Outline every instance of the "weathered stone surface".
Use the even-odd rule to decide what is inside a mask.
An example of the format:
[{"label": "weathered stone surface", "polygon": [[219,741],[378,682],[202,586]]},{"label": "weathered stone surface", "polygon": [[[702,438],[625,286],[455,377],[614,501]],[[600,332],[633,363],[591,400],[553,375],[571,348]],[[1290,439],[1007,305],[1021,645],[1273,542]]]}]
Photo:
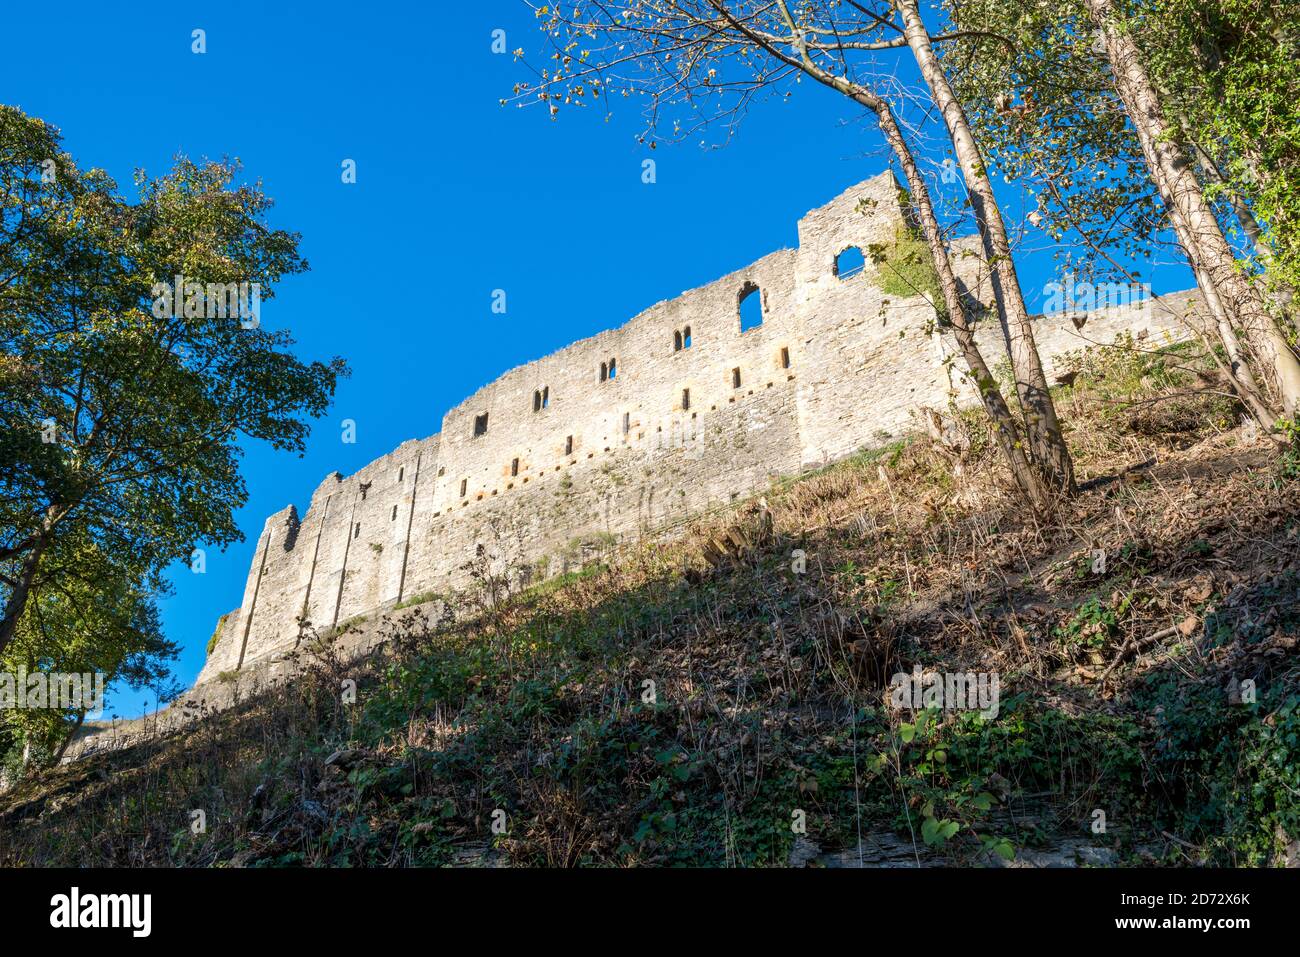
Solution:
[{"label": "weathered stone surface", "polygon": [[[300,640],[304,620],[319,630],[467,583],[467,563],[482,561],[521,580],[554,573],[584,558],[584,543],[607,543],[671,526],[689,516],[764,488],[772,477],[820,465],[912,429],[917,407],[974,401],[974,392],[947,359],[955,350],[948,336],[934,328],[934,311],[924,298],[883,296],[870,263],[855,277],[837,276],[833,262],[843,249],[892,242],[904,220],[894,179],[888,172],[853,187],[798,222],[799,248],[777,251],[726,277],[650,307],[631,321],[506,373],[445,414],[440,435],[408,441],[348,478],[333,472],[317,488],[303,517],[292,505],[266,519],[239,607],[222,621],[214,649],[199,677],[200,688],[291,650]],[[1124,308],[1091,315],[1081,329],[1066,317],[1038,320],[1039,343],[1050,376],[1060,355],[1131,329],[1159,337],[1186,334],[1167,310]],[[979,257],[966,254],[959,263],[963,281],[973,295],[988,300],[988,288]],[[756,285],[763,307],[762,325],[741,331],[738,306],[743,293]],[[991,364],[1005,354],[996,318],[981,321],[978,335]],[[675,337],[689,334],[689,348],[675,349]],[[979,245],[966,238],[955,245],[968,252]]]}]

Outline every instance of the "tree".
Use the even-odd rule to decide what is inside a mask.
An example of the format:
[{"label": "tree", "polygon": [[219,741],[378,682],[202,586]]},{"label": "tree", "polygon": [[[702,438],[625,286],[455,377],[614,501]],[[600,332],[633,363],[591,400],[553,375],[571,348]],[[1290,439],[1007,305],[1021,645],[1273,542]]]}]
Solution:
[{"label": "tree", "polygon": [[[961,295],[944,235],[927,186],[893,104],[877,89],[882,77],[862,53],[905,46],[908,41],[887,4],[881,13],[862,4],[800,5],[794,13],[786,2],[725,3],[721,0],[638,0],[613,10],[598,2],[536,9],[552,47],[551,66],[535,70],[538,80],[515,85],[515,101],[545,103],[553,116],[564,106],[608,101],[614,96],[643,100],[651,146],[665,125],[677,139],[720,122],[729,134],[754,102],[767,95],[791,96],[793,83],[804,75],[852,100],[872,113],[906,180],[910,202],[937,275],[944,302],[936,305],[942,321],[951,327],[1022,494],[1037,505],[1047,504],[1053,490],[1073,490],[1071,464],[1046,387],[1009,253],[992,261],[1000,280],[995,287],[1024,414],[1022,423],[1013,418],[974,340],[968,306]],[[993,253],[1006,245],[991,192],[983,194],[976,217]],[[973,170],[983,169],[977,156],[968,155]]]},{"label": "tree", "polygon": [[963,107],[934,50],[931,36],[921,17],[916,0],[894,0],[904,24],[904,38],[943,117],[969,190],[972,208],[992,274],[995,300],[1008,345],[1018,394],[1026,419],[1028,437],[1045,475],[1062,491],[1073,492],[1075,487],[1072,463],[1059,423],[1034,338],[1032,326],[1016,270],[1007,233],[985,161]]},{"label": "tree", "polygon": [[1111,0],[1084,0],[1103,40],[1117,93],[1125,105],[1148,168],[1165,205],[1175,232],[1208,293],[1244,327],[1270,377],[1283,412],[1294,415],[1300,400],[1300,363],[1267,309],[1257,287],[1241,272],[1219,221],[1204,192],[1177,124],[1167,115],[1162,98],[1146,66],[1146,60],[1133,36],[1134,24]]},{"label": "tree", "polygon": [[0,523],[0,656],[35,624],[25,620],[68,584],[70,544],[102,556],[115,580],[103,584],[123,595],[156,583],[159,572],[174,560],[188,560],[198,542],[223,546],[241,537],[232,514],[247,498],[238,467],[240,435],[266,440],[276,448],[302,452],[310,418],[323,414],[346,367],[341,359],[304,363],[290,352],[291,336],[260,325],[260,302],[273,300],[279,279],[308,268],[297,252],[298,236],[265,225],[270,202],[259,185],[234,185],[238,164],[230,161],[195,163],[181,156],[161,179],[136,174],[137,202],[125,201],[102,170],[81,171],[61,149],[58,131],[12,107],[0,107]]},{"label": "tree", "polygon": [[[1300,70],[1293,55],[1300,47],[1295,24],[1273,0],[1159,0],[1143,10],[1076,0],[1045,6],[1009,0],[952,0],[948,8],[957,27],[978,24],[997,38],[981,42],[957,85],[1002,168],[1038,193],[1037,217],[1054,239],[1076,229],[1096,254],[1089,263],[1068,261],[1071,272],[1092,268],[1128,276],[1114,256],[1149,258],[1163,246],[1171,229],[1198,282],[1211,323],[1204,332],[1216,340],[1226,359],[1221,368],[1248,412],[1267,428],[1293,407],[1299,366],[1287,340],[1294,335],[1281,308],[1300,268],[1300,165],[1293,159],[1300,136]],[[1244,249],[1232,249],[1227,228],[1235,219],[1245,240]],[[1271,289],[1276,297],[1272,309],[1264,296]]]},{"label": "tree", "polygon": [[1177,109],[1185,133],[1207,165],[1207,194],[1226,198],[1272,288],[1282,299],[1289,300],[1300,283],[1300,95],[1300,23],[1293,4],[1280,0],[1163,0],[1160,6],[1162,43],[1149,49],[1150,65],[1162,89],[1178,91]]},{"label": "tree", "polygon": [[[157,575],[121,565],[130,556],[105,554],[84,536],[68,527],[43,554],[44,584],[33,592],[10,645],[0,660],[0,671],[10,675],[97,675],[104,688],[116,682],[136,689],[151,688],[162,701],[170,698],[175,690],[168,685],[168,662],[176,658],[177,646],[163,636],[154,598],[166,588]],[[1,711],[0,740],[0,760],[10,751],[8,763],[18,772],[58,761],[91,707],[90,688],[82,687],[82,700],[33,709]]]}]

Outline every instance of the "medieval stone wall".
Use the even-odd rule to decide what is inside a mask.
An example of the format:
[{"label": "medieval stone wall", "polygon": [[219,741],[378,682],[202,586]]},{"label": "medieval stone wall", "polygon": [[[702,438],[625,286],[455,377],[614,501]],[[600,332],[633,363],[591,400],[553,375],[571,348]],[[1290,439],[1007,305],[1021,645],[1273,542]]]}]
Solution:
[{"label": "medieval stone wall", "polygon": [[[853,187],[798,222],[799,247],[776,252],[707,285],[654,305],[626,323],[508,372],[446,413],[438,436],[408,442],[349,477],[333,473],[320,483],[302,519],[292,505],[270,517],[262,531],[240,607],[225,618],[199,682],[248,666],[296,645],[303,620],[321,630],[363,615],[465,586],[474,565],[484,563],[524,580],[565,570],[593,546],[659,529],[766,487],[772,478],[828,462],[908,431],[915,408],[975,400],[974,392],[947,358],[955,351],[949,337],[934,329],[934,310],[922,296],[884,296],[870,262],[856,275],[838,275],[835,258],[846,248],[889,244],[905,224],[893,176],[886,173]],[[1081,328],[1069,316],[1038,320],[1039,342],[1050,372],[1055,356],[1139,327],[1160,334],[1182,334],[1169,312],[1131,308],[1087,317]],[[958,261],[962,282],[975,297],[990,300],[981,259],[967,255]],[[990,363],[1005,352],[996,318],[984,318],[978,332]],[[761,323],[742,330],[740,302],[752,294],[761,303]],[[979,249],[969,237],[955,245],[965,252]]]}]

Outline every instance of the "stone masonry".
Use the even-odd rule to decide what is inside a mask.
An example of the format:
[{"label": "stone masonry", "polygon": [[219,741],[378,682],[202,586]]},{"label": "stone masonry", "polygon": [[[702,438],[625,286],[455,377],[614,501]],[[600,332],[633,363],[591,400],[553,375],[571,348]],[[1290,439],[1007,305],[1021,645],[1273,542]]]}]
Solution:
[{"label": "stone masonry", "polygon": [[[225,616],[199,682],[264,661],[298,644],[304,619],[320,630],[466,586],[469,562],[491,562],[523,584],[581,562],[585,548],[655,531],[765,488],[772,478],[819,466],[911,430],[914,410],[976,400],[948,334],[936,328],[934,310],[923,296],[892,298],[882,293],[869,253],[860,272],[841,275],[835,264],[842,251],[891,243],[905,223],[896,182],[888,172],[854,186],[798,221],[798,248],[779,250],[721,279],[650,307],[627,323],[508,372],[445,414],[440,434],[407,442],[348,477],[332,473],[316,488],[304,516],[291,505],[265,520],[239,608]],[[1081,315],[1037,319],[1038,344],[1049,371],[1064,352],[1111,341],[1122,331],[1179,337],[1186,332],[1165,307],[1147,303]],[[983,263],[972,253],[959,260],[963,283],[974,297],[989,302]],[[980,320],[979,338],[990,364],[1006,354],[996,316]],[[761,306],[761,323],[741,331],[741,302],[753,295]],[[971,253],[979,244],[968,237],[954,246]]]}]

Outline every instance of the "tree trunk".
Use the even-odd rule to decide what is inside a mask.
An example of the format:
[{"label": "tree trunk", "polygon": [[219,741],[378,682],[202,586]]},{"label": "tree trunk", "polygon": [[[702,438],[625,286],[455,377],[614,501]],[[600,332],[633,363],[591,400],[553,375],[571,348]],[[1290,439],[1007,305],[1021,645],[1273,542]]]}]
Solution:
[{"label": "tree trunk", "polygon": [[1050,505],[1050,497],[1025,452],[1021,432],[981,354],[969,324],[951,263],[924,179],[920,174],[911,151],[886,101],[867,88],[821,69],[812,60],[784,0],[777,1],[791,34],[790,41],[798,53],[798,61],[751,31],[719,2],[714,4],[719,13],[734,27],[777,58],[801,69],[812,78],[872,111],[876,116],[882,133],[901,164],[939,283],[950,323],[977,387],[986,412],[994,424],[998,441],[1021,493],[1035,508],[1042,509]]},{"label": "tree trunk", "polygon": [[69,746],[84,723],[87,713],[85,707],[78,710],[77,718],[75,722],[49,762],[49,766],[56,767],[62,760]]},{"label": "tree trunk", "polygon": [[1020,431],[979,349],[968,320],[948,251],[944,245],[942,235],[924,179],[888,105],[878,98],[872,97],[863,102],[876,113],[881,130],[900,162],[941,289],[949,321],[956,340],[979,392],[984,408],[994,425],[999,444],[1020,490],[1035,507],[1044,508],[1050,497],[1025,453]]},{"label": "tree trunk", "polygon": [[1267,432],[1273,424],[1273,416],[1260,395],[1258,385],[1228,315],[1207,277],[1197,271],[1197,281],[1205,296],[1206,304],[1228,358],[1228,370],[1234,390],[1257,423]]},{"label": "tree trunk", "polygon": [[12,641],[19,620],[25,608],[32,584],[36,576],[41,558],[50,538],[50,532],[44,529],[23,558],[18,575],[5,606],[3,618],[0,618],[0,656]]},{"label": "tree trunk", "polygon": [[995,298],[1010,356],[1035,464],[1041,469],[1051,486],[1068,494],[1076,491],[1072,463],[1051,397],[1011,252],[1004,222],[986,168],[966,116],[934,52],[927,29],[922,20],[915,0],[896,0],[904,23],[904,35],[936,104],[940,108],[965,177],[979,233],[993,274]]},{"label": "tree trunk", "polygon": [[1205,275],[1229,315],[1237,319],[1269,375],[1284,413],[1293,415],[1300,401],[1300,362],[1282,335],[1254,285],[1238,270],[1235,258],[1182,146],[1162,111],[1160,100],[1142,61],[1141,54],[1131,36],[1117,28],[1117,19],[1112,0],[1085,0],[1090,13],[1104,40],[1117,91],[1133,123],[1147,166],[1170,212],[1172,223],[1199,276]]}]

